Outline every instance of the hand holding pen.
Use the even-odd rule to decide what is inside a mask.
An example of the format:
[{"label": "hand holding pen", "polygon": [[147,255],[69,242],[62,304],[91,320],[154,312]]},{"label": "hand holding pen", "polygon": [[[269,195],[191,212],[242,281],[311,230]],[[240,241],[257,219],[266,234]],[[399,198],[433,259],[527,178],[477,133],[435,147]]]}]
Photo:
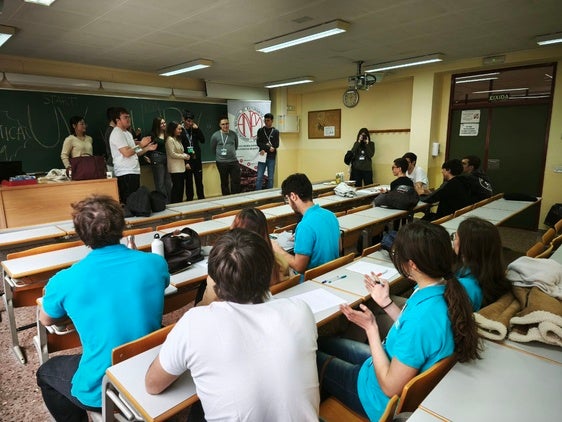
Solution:
[{"label": "hand holding pen", "polygon": [[388,281],[382,278],[383,273],[377,273],[371,272],[371,274],[364,274],[364,280],[365,286],[369,292],[374,301],[381,306],[383,306],[390,301],[389,286]]}]

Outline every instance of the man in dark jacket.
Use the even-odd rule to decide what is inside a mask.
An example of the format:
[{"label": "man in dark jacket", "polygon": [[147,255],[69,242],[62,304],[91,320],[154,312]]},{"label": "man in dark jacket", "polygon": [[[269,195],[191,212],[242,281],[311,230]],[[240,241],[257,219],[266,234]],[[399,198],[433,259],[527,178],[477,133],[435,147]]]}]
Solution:
[{"label": "man in dark jacket", "polygon": [[492,186],[490,180],[486,174],[479,170],[481,162],[479,157],[472,155],[468,155],[461,159],[463,168],[463,172],[462,176],[468,178],[471,190],[471,203],[475,203],[492,196],[493,192]]},{"label": "man in dark jacket", "polygon": [[183,120],[183,124],[184,130],[182,131],[181,140],[184,147],[184,151],[190,156],[190,160],[186,160],[186,198],[188,202],[194,199],[193,181],[194,180],[198,199],[205,199],[202,172],[201,149],[200,145],[206,141],[203,133],[194,121],[194,114],[186,109],[182,114]]}]

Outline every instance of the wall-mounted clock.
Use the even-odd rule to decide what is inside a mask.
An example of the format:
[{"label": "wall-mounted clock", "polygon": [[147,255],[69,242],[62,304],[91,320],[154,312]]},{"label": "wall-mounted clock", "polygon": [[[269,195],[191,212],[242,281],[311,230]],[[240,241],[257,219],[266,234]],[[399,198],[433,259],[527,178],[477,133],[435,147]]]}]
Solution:
[{"label": "wall-mounted clock", "polygon": [[359,101],[359,94],[357,90],[353,88],[349,88],[343,95],[343,102],[345,106],[351,108],[357,105]]}]

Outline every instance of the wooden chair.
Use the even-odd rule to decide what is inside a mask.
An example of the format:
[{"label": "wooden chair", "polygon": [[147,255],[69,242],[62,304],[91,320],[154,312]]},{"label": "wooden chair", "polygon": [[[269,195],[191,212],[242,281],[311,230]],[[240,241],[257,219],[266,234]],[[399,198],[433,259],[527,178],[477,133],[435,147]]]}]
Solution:
[{"label": "wooden chair", "polygon": [[187,225],[196,223],[204,221],[204,217],[199,217],[201,218],[186,219],[173,222],[161,225],[156,227],[156,230],[159,231],[166,229],[183,226],[187,226]]},{"label": "wooden chair", "polygon": [[369,255],[380,250],[382,247],[381,243],[377,243],[377,244],[371,246],[364,249],[361,256],[364,257]]},{"label": "wooden chair", "polygon": [[455,211],[453,215],[453,217],[457,217],[466,213],[470,211],[474,208],[474,204],[471,204]]},{"label": "wooden chair", "polygon": [[351,214],[359,212],[364,210],[369,209],[373,207],[371,204],[368,204],[364,205],[352,208],[346,212],[348,213],[346,214]]},{"label": "wooden chair", "polygon": [[403,412],[414,412],[430,392],[453,366],[456,361],[456,356],[452,355],[441,360],[425,371],[419,374],[408,382],[403,388],[396,411],[398,415]]},{"label": "wooden chair", "polygon": [[552,244],[551,244],[547,246],[545,250],[536,255],[535,258],[549,258],[552,254],[554,250],[554,248]]},{"label": "wooden chair", "polygon": [[545,245],[549,245],[556,236],[556,230],[553,228],[549,228],[543,235],[541,239],[542,243]]},{"label": "wooden chair", "polygon": [[353,252],[349,254],[341,257],[321,265],[309,270],[305,271],[304,276],[304,280],[310,280],[328,272],[352,262],[355,256]]},{"label": "wooden chair", "polygon": [[349,408],[337,399],[334,397],[329,397],[320,404],[320,410],[319,414],[321,419],[326,422],[368,422],[369,419],[358,414]]},{"label": "wooden chair", "polygon": [[281,233],[287,231],[294,231],[298,223],[294,223],[281,227],[276,227],[273,231],[273,233]]},{"label": "wooden chair", "polygon": [[213,215],[211,218],[212,220],[216,219],[229,216],[236,215],[240,213],[241,209],[235,209],[237,210],[232,210],[228,211]]},{"label": "wooden chair", "polygon": [[270,290],[272,296],[278,293],[288,289],[295,286],[299,283],[301,276],[300,274],[295,274],[297,275],[292,276],[285,280],[272,286],[270,286]]},{"label": "wooden chair", "polygon": [[139,354],[147,350],[162,344],[165,340],[168,334],[174,326],[176,324],[172,324],[155,331],[140,338],[124,344],[113,349],[112,354],[112,365],[114,365]]},{"label": "wooden chair", "polygon": [[131,235],[137,235],[150,232],[152,231],[152,228],[151,227],[147,227],[145,228],[141,228],[125,230],[123,233],[123,237],[125,237]]},{"label": "wooden chair", "polygon": [[81,342],[79,336],[70,320],[65,324],[49,326],[47,327],[42,325],[39,319],[40,305],[38,303],[37,310],[36,323],[37,333],[32,340],[38,354],[40,364],[42,364],[48,360],[50,353],[76,348],[81,346]]},{"label": "wooden chair", "polygon": [[[18,252],[13,252],[6,255],[7,259],[12,259],[39,254],[68,248],[83,245],[83,243],[80,239],[76,241],[59,243],[44,245]],[[148,231],[151,231],[150,227]]]},{"label": "wooden chair", "polygon": [[318,195],[318,198],[323,197],[331,196],[334,195],[334,191],[332,190],[325,192]]},{"label": "wooden chair", "polygon": [[270,203],[261,205],[256,207],[256,208],[261,210],[269,208],[271,208],[284,205],[286,203],[282,202],[273,202],[275,203]]},{"label": "wooden chair", "polygon": [[554,228],[556,232],[558,235],[562,234],[562,219],[561,219],[555,223]]},{"label": "wooden chair", "polygon": [[560,234],[552,240],[551,244],[553,248],[553,252],[557,250],[560,246],[562,243],[562,234]]},{"label": "wooden chair", "polygon": [[334,214],[336,217],[336,218],[347,214],[345,213],[348,211],[344,210],[342,211],[334,212]]},{"label": "wooden chair", "polygon": [[390,399],[384,412],[381,416],[379,420],[379,422],[393,422],[399,400],[399,395],[395,395],[390,398]]},{"label": "wooden chair", "polygon": [[538,241],[526,251],[526,256],[531,257],[536,257],[547,249],[547,246],[542,243],[542,241]]}]

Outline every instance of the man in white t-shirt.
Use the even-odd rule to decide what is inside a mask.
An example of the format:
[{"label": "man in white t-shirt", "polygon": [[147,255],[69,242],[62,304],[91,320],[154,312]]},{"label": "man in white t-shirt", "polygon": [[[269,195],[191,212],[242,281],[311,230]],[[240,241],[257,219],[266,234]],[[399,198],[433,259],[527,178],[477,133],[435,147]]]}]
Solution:
[{"label": "man in white t-shirt", "polygon": [[[318,421],[319,387],[316,365],[317,333],[313,315],[307,304],[297,299],[269,299],[269,284],[274,258],[272,250],[263,237],[244,229],[234,229],[225,234],[215,244],[208,259],[208,275],[215,283],[215,291],[219,300],[205,306],[190,309],[177,323],[166,339],[158,355],[148,370],[145,381],[147,391],[151,394],[160,394],[185,371],[190,370],[206,421],[230,420],[243,421]],[[198,420],[193,414],[199,410],[192,408],[189,420]]]},{"label": "man in white t-shirt", "polygon": [[144,137],[137,145],[129,129],[131,125],[131,120],[129,112],[125,108],[119,107],[115,107],[113,111],[112,119],[115,124],[115,128],[111,132],[109,139],[110,148],[113,161],[113,171],[118,180],[118,186],[120,202],[125,204],[128,196],[139,188],[140,184],[140,167],[138,156],[157,148],[157,144],[152,142],[150,136]]},{"label": "man in white t-shirt", "polygon": [[406,152],[402,158],[406,159],[408,163],[408,170],[406,176],[410,178],[413,182],[415,187],[418,189],[428,190],[428,182],[427,173],[420,167],[416,165],[417,161],[417,155],[412,152]]}]

